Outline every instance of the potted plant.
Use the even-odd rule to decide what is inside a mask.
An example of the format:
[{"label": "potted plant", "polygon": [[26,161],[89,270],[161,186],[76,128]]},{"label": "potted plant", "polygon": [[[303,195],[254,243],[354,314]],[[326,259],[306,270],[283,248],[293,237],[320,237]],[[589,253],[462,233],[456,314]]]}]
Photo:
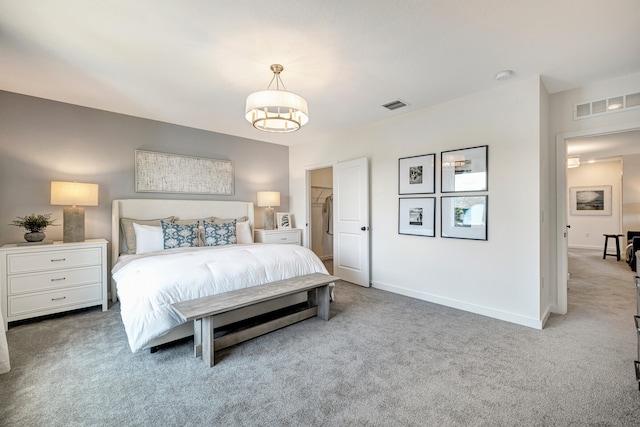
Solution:
[{"label": "potted plant", "polygon": [[21,217],[18,215],[18,219],[13,221],[10,225],[21,227],[28,231],[24,236],[25,240],[29,242],[41,242],[45,237],[44,230],[49,226],[56,226],[55,219],[51,220],[51,213],[45,214],[33,214]]}]

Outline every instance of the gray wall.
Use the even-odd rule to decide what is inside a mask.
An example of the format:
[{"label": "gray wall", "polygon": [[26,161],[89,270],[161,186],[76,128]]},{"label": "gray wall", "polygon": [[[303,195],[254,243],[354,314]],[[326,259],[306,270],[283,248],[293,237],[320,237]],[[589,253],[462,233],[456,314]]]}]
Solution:
[{"label": "gray wall", "polygon": [[[24,229],[8,225],[15,217],[35,213],[50,213],[62,224],[62,206],[50,206],[50,181],[73,181],[99,184],[99,207],[86,207],[86,238],[104,238],[111,241],[111,200],[123,198],[158,198],[256,201],[256,192],[262,190],[281,191],[281,206],[277,211],[286,212],[289,206],[288,178],[288,147],[87,108],[8,92],[0,91],[0,245],[23,240]],[[229,160],[234,161],[235,175],[235,196],[216,196],[157,193],[136,193],[134,189],[134,153],[137,149]],[[48,240],[62,240],[62,227],[49,227],[46,232]],[[256,209],[256,226],[261,227],[263,220],[262,209]]]}]

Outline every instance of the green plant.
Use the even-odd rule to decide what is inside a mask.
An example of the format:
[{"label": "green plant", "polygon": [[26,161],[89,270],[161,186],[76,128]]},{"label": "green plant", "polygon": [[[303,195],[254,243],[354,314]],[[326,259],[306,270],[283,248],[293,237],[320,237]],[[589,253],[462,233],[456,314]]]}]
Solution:
[{"label": "green plant", "polygon": [[58,224],[54,224],[55,219],[51,220],[51,213],[45,214],[37,214],[39,215],[33,214],[21,217],[17,216],[18,219],[13,221],[10,225],[21,227],[31,232],[41,232],[45,230],[48,226],[55,226]]}]

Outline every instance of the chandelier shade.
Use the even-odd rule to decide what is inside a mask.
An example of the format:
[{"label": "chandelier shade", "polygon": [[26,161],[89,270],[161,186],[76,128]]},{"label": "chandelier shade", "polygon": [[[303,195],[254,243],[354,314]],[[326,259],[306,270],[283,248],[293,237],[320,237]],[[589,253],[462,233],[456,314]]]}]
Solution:
[{"label": "chandelier shade", "polygon": [[[255,92],[249,95],[246,100],[245,117],[256,129],[263,131],[277,133],[285,133],[297,131],[309,121],[308,108],[306,100],[299,95],[285,90],[279,90],[280,84],[284,87],[280,78],[283,67],[277,63],[271,66],[274,76],[267,90]],[[276,90],[269,89],[274,80],[276,81]]]}]

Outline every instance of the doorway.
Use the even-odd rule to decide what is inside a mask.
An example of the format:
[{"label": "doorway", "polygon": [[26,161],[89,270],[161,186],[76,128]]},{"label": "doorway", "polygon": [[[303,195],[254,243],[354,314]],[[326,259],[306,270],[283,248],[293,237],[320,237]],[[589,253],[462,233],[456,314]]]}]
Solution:
[{"label": "doorway", "polygon": [[323,262],[329,273],[333,275],[333,167],[326,167],[309,171],[309,182],[310,186],[309,191],[309,238],[310,248]]},{"label": "doorway", "polygon": [[[632,122],[603,128],[563,133],[556,136],[556,196],[557,220],[556,229],[557,237],[556,244],[557,258],[556,262],[557,270],[556,306],[554,312],[561,314],[566,314],[568,305],[567,299],[568,265],[568,221],[568,213],[567,164],[567,145],[569,141],[578,138],[587,138],[640,131],[640,122]],[[620,155],[632,153],[627,151],[622,151],[614,154]]]}]

